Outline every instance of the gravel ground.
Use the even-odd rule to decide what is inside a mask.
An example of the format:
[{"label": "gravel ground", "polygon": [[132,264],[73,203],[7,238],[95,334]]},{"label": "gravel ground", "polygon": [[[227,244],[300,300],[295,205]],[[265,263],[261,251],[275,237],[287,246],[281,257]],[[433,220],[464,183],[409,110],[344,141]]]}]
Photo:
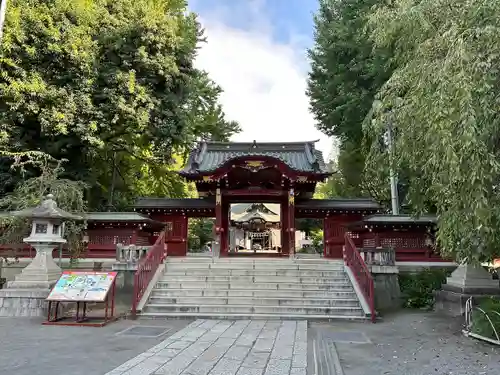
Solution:
[{"label": "gravel ground", "polygon": [[375,324],[350,322],[346,323],[312,324],[316,332],[341,331],[357,332],[363,334],[372,343],[360,344],[336,342],[336,346],[345,375],[486,375],[500,375],[500,347],[481,342],[464,336],[461,332],[462,326],[462,319],[453,319],[442,317],[432,312],[406,312],[384,317],[384,321]]}]

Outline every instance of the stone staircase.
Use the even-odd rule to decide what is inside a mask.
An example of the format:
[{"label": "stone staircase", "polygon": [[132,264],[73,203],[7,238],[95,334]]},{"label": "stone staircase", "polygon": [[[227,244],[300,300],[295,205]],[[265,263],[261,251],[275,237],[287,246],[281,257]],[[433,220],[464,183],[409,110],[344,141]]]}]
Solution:
[{"label": "stone staircase", "polygon": [[245,319],[252,318],[271,319],[275,318],[298,319],[365,319],[366,317],[352,285],[344,269],[343,261],[336,261],[320,259],[274,259],[222,258],[214,261],[209,257],[191,257],[175,258],[167,258],[164,273],[153,289],[146,304],[140,316],[153,318],[168,317],[217,318]]}]

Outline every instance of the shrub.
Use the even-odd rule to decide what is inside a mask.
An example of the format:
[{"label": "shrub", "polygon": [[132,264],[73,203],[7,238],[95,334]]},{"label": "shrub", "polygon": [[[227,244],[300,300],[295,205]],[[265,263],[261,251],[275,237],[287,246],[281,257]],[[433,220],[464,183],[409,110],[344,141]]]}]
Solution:
[{"label": "shrub", "polygon": [[476,309],[474,309],[472,324],[472,332],[492,339],[497,340],[493,326],[500,337],[500,301],[498,298],[490,297],[481,300],[477,306],[485,312],[487,316],[482,312]]},{"label": "shrub", "polygon": [[451,273],[449,270],[441,269],[426,269],[420,272],[399,274],[399,282],[403,303],[403,307],[408,308],[412,308],[431,309],[435,303],[433,292],[441,287],[442,284],[446,281],[446,277]]}]

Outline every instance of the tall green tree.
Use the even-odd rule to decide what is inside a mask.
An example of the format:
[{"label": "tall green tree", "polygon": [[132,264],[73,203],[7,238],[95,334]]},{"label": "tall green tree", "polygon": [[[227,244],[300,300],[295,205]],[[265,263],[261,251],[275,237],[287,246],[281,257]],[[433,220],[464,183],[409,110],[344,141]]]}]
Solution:
[{"label": "tall green tree", "polygon": [[[422,212],[433,206],[439,216],[438,242],[443,253],[459,260],[475,261],[488,260],[499,255],[500,196],[498,190],[500,178],[500,150],[499,145],[500,123],[497,107],[500,96],[498,85],[500,58],[500,2],[485,0],[469,1],[463,0],[396,0],[376,8],[370,19],[373,40],[378,48],[394,47],[394,62],[396,69],[380,91],[373,116],[366,129],[370,136],[381,138],[387,123],[391,122],[395,129],[394,167],[398,169],[406,169],[412,176],[408,195],[415,212]],[[380,171],[383,159],[388,156],[375,144],[367,161],[371,170]]]},{"label": "tall green tree", "polygon": [[381,0],[319,0],[319,9],[314,18],[315,26],[314,47],[308,52],[312,63],[308,81],[308,93],[310,100],[311,109],[316,119],[318,129],[327,135],[338,138],[339,142],[339,154],[338,167],[342,184],[338,192],[342,196],[363,196],[362,180],[365,158],[365,151],[363,147],[363,139],[362,122],[370,111],[374,96],[388,76],[389,67],[386,53],[382,50],[374,50],[374,46],[365,30],[368,15],[372,6]]},{"label": "tall green tree", "polygon": [[[85,182],[91,187],[87,198],[93,208],[103,207],[111,196],[118,197],[112,203],[126,204],[138,191],[143,191],[144,182],[161,181],[150,193],[156,195],[179,195],[183,191],[169,167],[177,155],[183,155],[195,140],[205,138],[226,139],[239,130],[237,123],[227,121],[217,100],[221,90],[206,74],[193,66],[198,44],[203,40],[202,32],[194,14],[188,12],[185,0],[11,0],[0,53],[0,135],[9,152],[41,151],[59,160],[66,159],[64,177]],[[20,179],[12,178],[10,186],[3,186],[3,191],[11,191]],[[10,174],[8,162],[4,162],[3,173]]]},{"label": "tall green tree", "polygon": [[[47,193],[53,194],[59,207],[67,211],[80,215],[88,209],[84,196],[85,184],[79,181],[68,180],[60,177],[64,172],[63,163],[48,157],[29,160],[31,165],[35,165],[41,171],[38,176],[26,179],[18,184],[12,193],[0,198],[0,211],[5,212],[23,210],[35,207],[41,203]],[[3,259],[18,256],[16,247],[23,245],[22,240],[29,233],[32,221],[24,218],[1,214],[0,219],[0,243],[9,245],[9,250],[0,252]],[[65,237],[68,242],[67,249],[73,261],[83,254],[84,248],[82,238],[85,227],[85,221],[65,221]],[[13,168],[23,168],[23,161],[14,160]]]}]

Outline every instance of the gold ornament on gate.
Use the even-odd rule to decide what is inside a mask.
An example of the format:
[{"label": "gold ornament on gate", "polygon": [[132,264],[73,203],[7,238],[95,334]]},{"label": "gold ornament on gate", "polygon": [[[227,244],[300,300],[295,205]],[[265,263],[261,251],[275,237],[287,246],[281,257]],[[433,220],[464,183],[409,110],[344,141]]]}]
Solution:
[{"label": "gold ornament on gate", "polygon": [[217,188],[216,191],[216,205],[221,205],[221,192],[220,188]]},{"label": "gold ornament on gate", "polygon": [[294,205],[294,189],[290,189],[289,196],[289,203],[290,205]]}]

